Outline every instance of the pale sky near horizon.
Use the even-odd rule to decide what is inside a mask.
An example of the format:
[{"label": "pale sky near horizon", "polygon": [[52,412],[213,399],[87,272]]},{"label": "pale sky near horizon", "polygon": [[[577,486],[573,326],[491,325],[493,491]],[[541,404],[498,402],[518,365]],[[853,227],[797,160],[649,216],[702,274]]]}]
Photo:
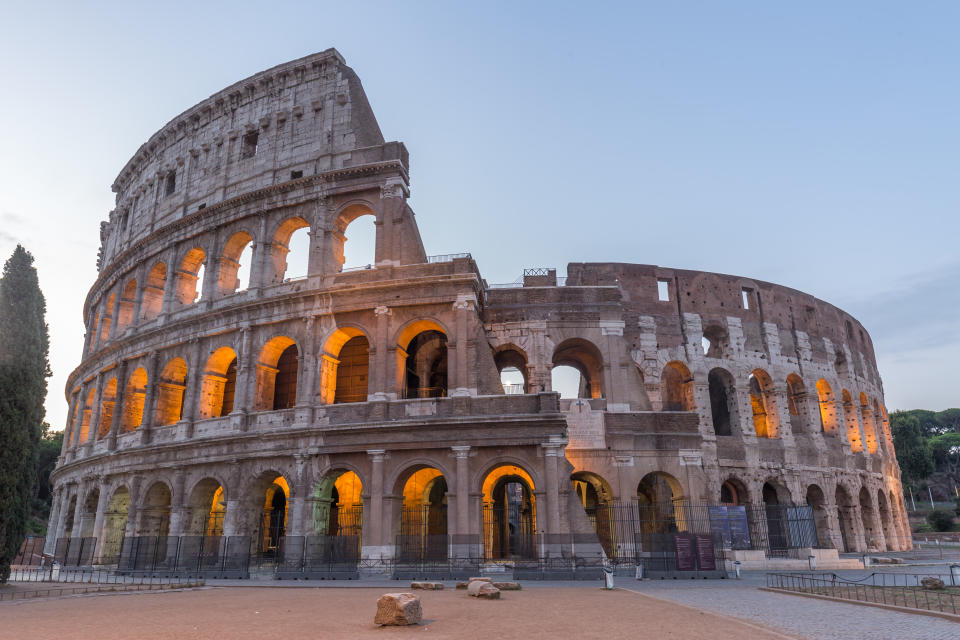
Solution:
[{"label": "pale sky near horizon", "polygon": [[110,184],[138,147],[169,120],[212,93],[270,66],[335,46],[359,75],[386,139],[404,141],[411,153],[412,204],[428,254],[471,251],[488,282],[511,282],[526,268],[584,261],[632,262],[743,275],[794,287],[848,310],[873,336],[889,409],[960,406],[952,363],[960,359],[957,149],[960,136],[960,87],[955,79],[960,55],[960,5],[953,3],[822,2],[544,3],[353,2],[224,3],[56,2],[28,4],[0,0],[0,257],[5,260],[19,241],[34,254],[48,305],[53,370],[47,407],[53,429],[63,429],[67,409],[62,386],[81,356],[83,299],[96,274],[99,224],[114,206]]}]

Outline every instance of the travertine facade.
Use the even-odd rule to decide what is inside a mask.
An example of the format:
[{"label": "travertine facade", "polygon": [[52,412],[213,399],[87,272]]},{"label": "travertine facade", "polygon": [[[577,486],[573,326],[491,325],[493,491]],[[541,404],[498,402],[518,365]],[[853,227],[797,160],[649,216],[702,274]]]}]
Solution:
[{"label": "travertine facade", "polygon": [[[906,548],[910,544],[897,467],[870,337],[854,318],[821,300],[778,285],[731,276],[631,264],[570,264],[562,287],[550,270],[529,271],[520,285],[487,286],[470,255],[427,257],[408,205],[408,157],[403,143],[385,142],[357,77],[333,49],[259,73],[210,97],[165,125],[128,162],[114,184],[117,207],[101,227],[100,274],[85,300],[86,341],[81,362],[66,384],[70,415],[56,485],[49,537],[98,537],[103,555],[124,535],[244,534],[270,546],[278,535],[329,533],[354,526],[366,559],[396,555],[398,537],[415,531],[481,537],[487,558],[507,557],[510,542],[491,533],[490,514],[500,509],[528,534],[591,531],[584,507],[618,503],[811,504],[821,546],[853,550]],[[376,219],[376,264],[367,269],[342,271],[347,226],[361,215]],[[290,237],[301,228],[309,231],[308,275],[292,279],[286,273]],[[580,400],[562,400],[551,389],[551,368],[572,365],[582,374]],[[506,394],[498,372],[513,366],[523,374],[525,388]],[[237,282],[241,256],[252,246],[249,283]],[[419,508],[424,522],[408,520]]]}]

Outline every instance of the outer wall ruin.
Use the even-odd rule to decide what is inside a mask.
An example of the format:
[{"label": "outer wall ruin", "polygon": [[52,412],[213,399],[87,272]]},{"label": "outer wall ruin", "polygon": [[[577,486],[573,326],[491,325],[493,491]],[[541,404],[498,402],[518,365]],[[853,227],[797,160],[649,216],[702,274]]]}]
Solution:
[{"label": "outer wall ruin", "polygon": [[[665,504],[680,531],[683,505],[811,505],[819,547],[851,551],[907,549],[911,543],[882,387],[869,334],[851,315],[807,294],[756,279],[635,264],[572,263],[562,283],[552,270],[527,270],[522,283],[489,286],[470,255],[427,256],[408,200],[408,155],[402,142],[385,142],[357,76],[333,49],[262,71],[210,97],[169,122],[139,149],[115,180],[116,208],[102,225],[99,275],[86,297],[84,356],[65,387],[70,410],[55,485],[48,546],[61,537],[97,537],[97,555],[108,554],[124,535],[250,535],[257,547],[275,545],[279,536],[351,533],[361,536],[364,559],[395,558],[404,535],[437,534],[481,541],[486,559],[509,558],[515,529],[530,535],[600,532],[597,508]],[[376,220],[375,264],[366,269],[342,270],[349,224],[366,215]],[[551,369],[562,364],[581,373],[580,399],[562,399],[551,390]],[[292,279],[287,272],[291,237],[308,232],[307,275]],[[505,389],[499,372],[515,367],[524,382]],[[238,282],[245,254],[250,279]]]}]

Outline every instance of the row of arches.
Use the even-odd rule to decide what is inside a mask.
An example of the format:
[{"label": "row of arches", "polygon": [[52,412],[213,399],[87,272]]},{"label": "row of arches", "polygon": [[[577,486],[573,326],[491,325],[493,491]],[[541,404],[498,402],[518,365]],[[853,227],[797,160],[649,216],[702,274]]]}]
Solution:
[{"label": "row of arches", "polygon": [[[185,243],[181,251],[167,260],[159,259],[142,275],[142,283],[134,276],[123,281],[123,285],[92,306],[94,310],[87,333],[87,352],[92,353],[111,338],[121,335],[132,326],[154,320],[162,313],[193,304],[199,300],[214,300],[257,286],[264,286],[307,276],[311,251],[311,227],[306,219],[296,216],[282,220],[266,239],[257,240],[258,230],[241,226],[230,235],[217,252],[211,253],[208,243]],[[332,267],[333,271],[373,265],[376,229],[373,210],[363,205],[354,204],[341,211],[334,221]],[[350,252],[346,248],[348,239],[351,243]]]},{"label": "row of arches", "polygon": [[599,348],[587,339],[579,338],[572,338],[563,341],[554,349],[550,364],[549,387],[544,380],[531,380],[527,352],[515,344],[503,344],[494,349],[494,359],[505,393],[534,393],[546,391],[558,391],[562,398],[580,398],[587,399],[604,397],[603,357]]},{"label": "row of arches", "polygon": [[[872,402],[865,393],[860,392],[857,404],[848,390],[842,389],[842,401],[839,412],[831,384],[821,377],[816,383],[817,410],[812,410],[808,402],[809,394],[802,378],[795,373],[788,374],[781,394],[768,372],[758,367],[749,373],[746,392],[749,398],[750,412],[749,418],[756,436],[762,438],[777,438],[780,434],[780,403],[785,401],[791,429],[794,434],[820,432],[834,435],[839,431],[838,416],[842,413],[846,435],[852,451],[857,452],[865,450],[871,454],[877,453],[880,442],[879,431],[890,449],[890,437],[886,412],[875,398]],[[713,429],[717,435],[734,435],[734,425],[740,425],[740,407],[736,381],[729,371],[720,367],[710,370],[707,380]],[[683,362],[671,361],[665,365],[660,378],[660,390],[662,411],[698,411],[694,389],[694,376]]]}]

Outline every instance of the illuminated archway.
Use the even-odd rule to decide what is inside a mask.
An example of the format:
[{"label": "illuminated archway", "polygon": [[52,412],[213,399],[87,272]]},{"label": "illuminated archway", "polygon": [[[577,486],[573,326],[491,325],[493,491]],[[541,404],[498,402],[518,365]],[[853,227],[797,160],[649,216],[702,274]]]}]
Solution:
[{"label": "illuminated archway", "polygon": [[156,423],[159,426],[174,424],[182,419],[183,403],[186,381],[188,371],[186,361],[182,358],[177,357],[169,361],[164,368],[157,384]]},{"label": "illuminated archway", "polygon": [[[307,274],[309,255],[304,255],[300,255],[300,248],[292,252],[290,248],[300,244],[293,239],[294,234],[300,235],[304,233],[309,234],[310,225],[303,217],[290,217],[279,224],[274,234],[270,248],[270,262],[272,270],[269,281],[273,283],[280,283],[286,279],[300,277]],[[308,241],[305,253],[309,254],[309,243]]]},{"label": "illuminated archway", "polygon": [[202,293],[201,273],[205,269],[206,255],[205,251],[198,246],[188,251],[181,261],[180,267],[177,273],[176,290],[176,298],[180,305],[189,305],[195,302]]},{"label": "illuminated archway", "polygon": [[99,343],[101,346],[105,344],[110,337],[111,333],[113,315],[115,303],[115,294],[110,294],[110,295],[103,309],[101,317],[99,335]]},{"label": "illuminated archway", "polygon": [[571,481],[576,495],[594,529],[607,556],[613,558],[616,554],[616,517],[612,490],[608,482],[600,476],[591,472],[578,472],[571,475]]},{"label": "illuminated archway", "polygon": [[398,366],[401,373],[402,398],[412,398],[446,397],[447,393],[448,378],[447,373],[447,336],[445,330],[438,324],[430,320],[420,320],[409,324],[399,335],[397,341]]},{"label": "illuminated archway", "polygon": [[260,517],[258,541],[260,553],[273,553],[278,547],[281,539],[285,536],[288,519],[288,512],[290,492],[289,484],[282,475],[277,475],[270,480],[271,473],[261,477],[260,486],[269,482],[263,494],[262,511]]},{"label": "illuminated archway", "polygon": [[184,528],[191,536],[223,536],[223,522],[226,511],[226,497],[223,487],[219,481],[213,478],[204,478],[197,483],[191,491],[188,503],[188,513],[189,520]]},{"label": "illuminated archway", "polygon": [[357,545],[362,534],[363,486],[359,477],[353,470],[340,470],[327,473],[315,487],[312,498],[313,502],[312,516],[313,530],[317,535],[338,536],[357,536]]},{"label": "illuminated archway", "polygon": [[752,418],[756,436],[762,438],[774,438],[778,436],[778,418],[775,391],[772,380],[764,369],[755,369],[748,378],[749,392],[752,411]]},{"label": "illuminated archway", "polygon": [[663,411],[695,411],[696,407],[694,398],[693,377],[689,369],[683,362],[673,361],[666,364],[661,375],[661,402]]},{"label": "illuminated archway", "polygon": [[398,481],[398,486],[403,486],[400,492],[403,497],[399,521],[398,553],[401,560],[407,561],[422,560],[443,560],[447,559],[448,543],[447,481],[441,471],[433,467],[418,466],[407,471]]},{"label": "illuminated archway", "polygon": [[78,445],[87,442],[90,437],[90,423],[92,411],[95,400],[95,396],[96,390],[92,387],[87,394],[84,404],[82,412]]},{"label": "illuminated archway", "polygon": [[859,393],[860,409],[863,421],[863,427],[864,437],[866,441],[866,448],[869,454],[873,454],[877,453],[878,447],[878,443],[875,425],[874,413],[870,401],[864,392]]},{"label": "illuminated archway", "polygon": [[146,390],[148,382],[146,370],[142,367],[138,367],[130,374],[123,396],[124,410],[121,421],[121,432],[128,432],[136,429],[142,425]]},{"label": "illuminated archway", "polygon": [[117,324],[116,331],[118,335],[127,329],[132,324],[137,290],[137,279],[131,279],[126,283],[122,292],[118,307]]},{"label": "illuminated archway", "polygon": [[321,373],[320,394],[322,402],[326,404],[356,402],[363,402],[367,400],[369,383],[369,341],[363,331],[355,327],[346,326],[337,329],[326,341],[321,358]]},{"label": "illuminated archway", "polygon": [[101,439],[105,437],[109,434],[111,428],[118,386],[116,377],[111,377],[104,386],[101,393],[99,423],[97,426],[97,440]]},{"label": "illuminated archway", "polygon": [[166,263],[158,262],[151,269],[146,279],[143,289],[141,308],[141,320],[148,321],[152,320],[158,316],[162,310],[162,306],[167,273]]},{"label": "illuminated archway", "polygon": [[787,399],[788,411],[792,433],[797,434],[806,433],[810,432],[810,424],[807,401],[807,392],[803,380],[796,374],[789,374],[786,380],[787,386]]},{"label": "illuminated archway", "polygon": [[[686,501],[682,487],[678,480],[668,473],[656,471],[646,474],[637,486],[637,499],[640,516],[641,530],[646,534],[662,534],[687,531],[685,509]],[[661,540],[647,539],[645,549],[648,544],[659,545]]]},{"label": "illuminated archway", "polygon": [[236,381],[236,367],[237,357],[235,351],[229,347],[221,347],[213,352],[207,362],[202,382],[199,412],[199,419],[219,417],[229,414],[233,410]]},{"label": "illuminated archway", "polygon": [[821,427],[823,432],[829,434],[836,434],[838,425],[835,397],[831,386],[826,380],[821,378],[816,383],[820,416]]},{"label": "illuminated archway", "polygon": [[[252,236],[245,231],[238,231],[231,236],[225,244],[220,258],[217,282],[217,293],[219,297],[226,296],[243,289],[249,287],[249,275],[252,258]],[[242,281],[244,276],[247,282]]]},{"label": "illuminated archway", "polygon": [[503,560],[514,558],[537,558],[536,532],[536,513],[535,486],[529,473],[517,465],[500,465],[487,473],[482,484],[484,539],[485,558]]},{"label": "illuminated archway", "polygon": [[263,347],[257,364],[256,379],[255,410],[261,411],[291,408],[296,405],[299,361],[299,351],[293,340],[285,336],[277,336],[268,341]]}]

